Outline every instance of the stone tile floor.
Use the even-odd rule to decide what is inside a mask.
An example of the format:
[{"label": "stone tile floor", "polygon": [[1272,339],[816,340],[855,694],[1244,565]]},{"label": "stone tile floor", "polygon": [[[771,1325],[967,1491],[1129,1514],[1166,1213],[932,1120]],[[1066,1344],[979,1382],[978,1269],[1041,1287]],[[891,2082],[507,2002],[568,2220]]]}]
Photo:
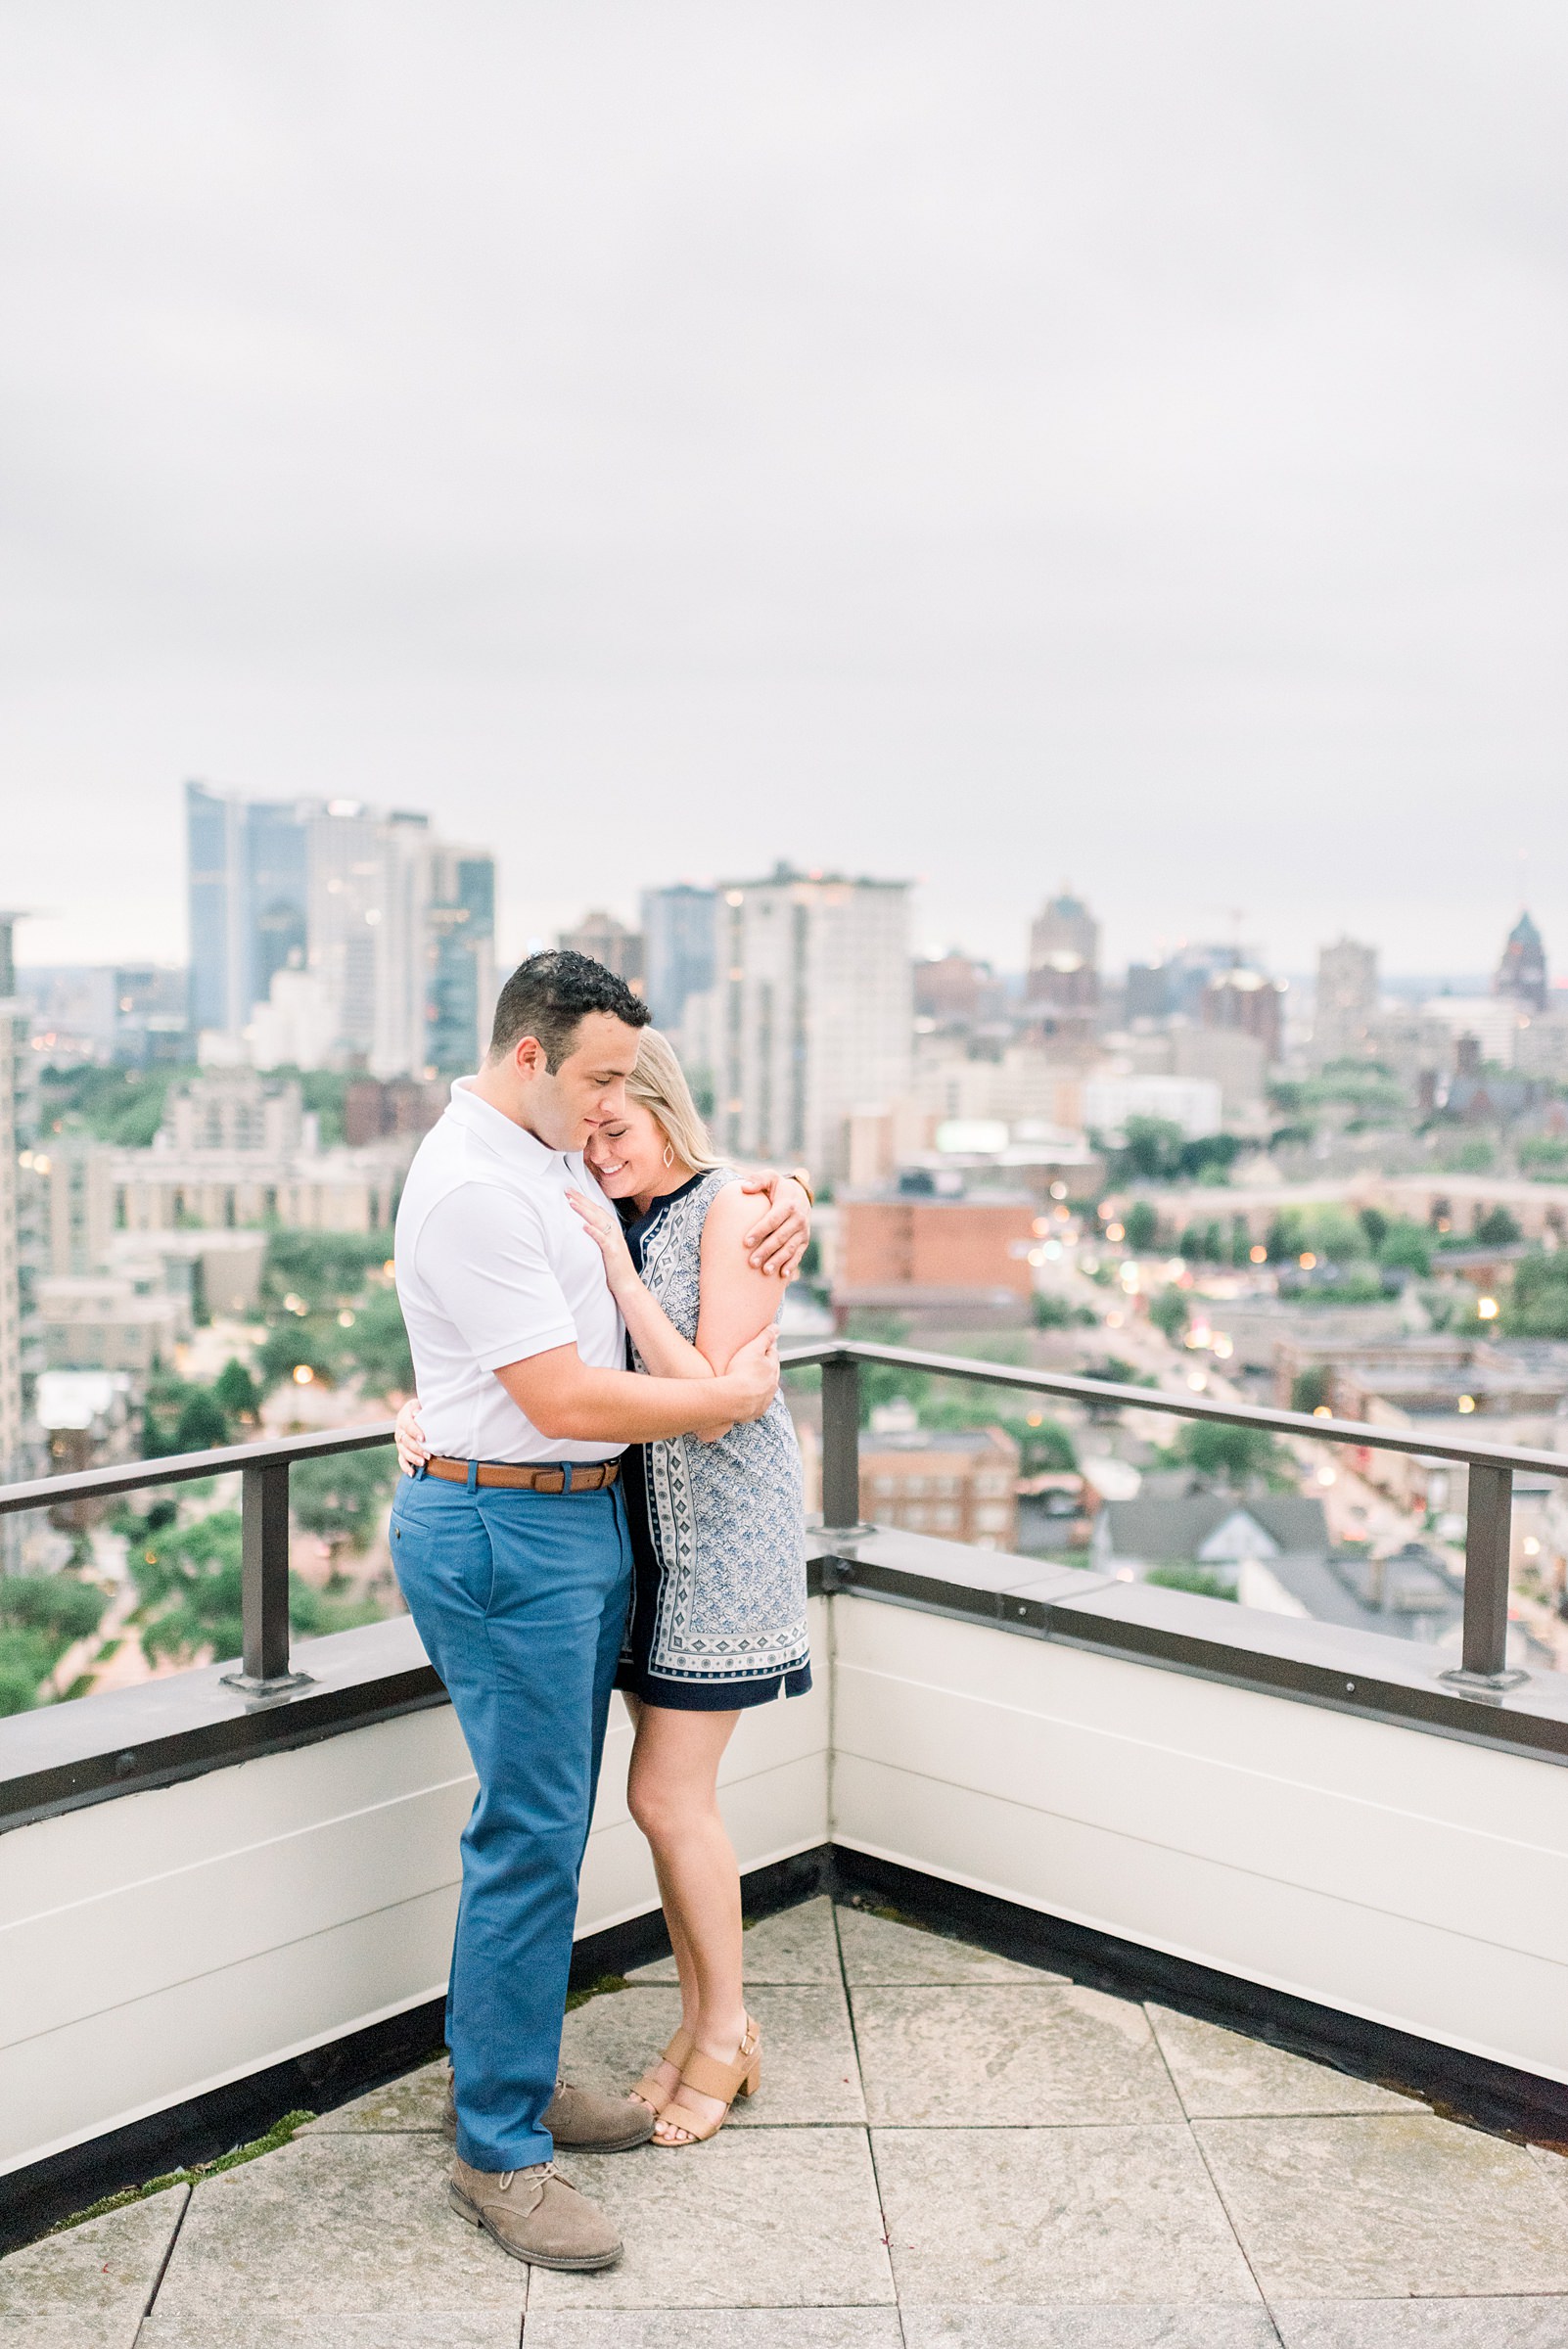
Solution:
[{"label": "stone tile floor", "polygon": [[[757,1924],[747,1936],[752,2004],[764,2031],[763,2093],[708,2147],[564,2162],[623,2225],[624,2261],[597,2278],[529,2273],[446,2213],[439,2067],[431,2066],[314,2122],[284,2148],[195,2187],[173,2188],[0,2261],[0,2349],[1568,2349],[1568,2160],[1453,2125],[1411,2100],[1157,2005],[1139,2005],[874,1914],[816,1899]],[[567,2018],[565,2064],[580,2080],[623,2087],[673,2027],[672,1968],[664,1962]]]}]

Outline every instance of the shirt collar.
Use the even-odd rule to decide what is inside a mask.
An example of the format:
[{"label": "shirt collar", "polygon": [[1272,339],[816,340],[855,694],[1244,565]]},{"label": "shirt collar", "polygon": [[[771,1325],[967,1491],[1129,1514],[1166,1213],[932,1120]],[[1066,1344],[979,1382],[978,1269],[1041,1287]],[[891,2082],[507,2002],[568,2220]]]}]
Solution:
[{"label": "shirt collar", "polygon": [[498,1156],[522,1172],[537,1175],[567,1156],[548,1147],[540,1139],[479,1096],[473,1089],[473,1077],[463,1077],[453,1080],[447,1114],[482,1139]]}]

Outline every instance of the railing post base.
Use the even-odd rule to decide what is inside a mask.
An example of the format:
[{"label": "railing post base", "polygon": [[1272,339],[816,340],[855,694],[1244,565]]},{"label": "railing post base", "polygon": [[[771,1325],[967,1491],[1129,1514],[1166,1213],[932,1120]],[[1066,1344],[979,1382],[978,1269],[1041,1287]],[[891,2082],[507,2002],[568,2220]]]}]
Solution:
[{"label": "railing post base", "polygon": [[1532,1676],[1523,1668],[1511,1668],[1493,1673],[1474,1672],[1460,1667],[1444,1671],[1437,1677],[1446,1684],[1465,1693],[1488,1694],[1503,1692],[1528,1681]]},{"label": "railing post base", "polygon": [[300,1672],[291,1672],[281,1676],[263,1679],[247,1674],[243,1671],[221,1676],[220,1684],[231,1687],[249,1699],[264,1699],[295,1691],[315,1684],[313,1676]]}]

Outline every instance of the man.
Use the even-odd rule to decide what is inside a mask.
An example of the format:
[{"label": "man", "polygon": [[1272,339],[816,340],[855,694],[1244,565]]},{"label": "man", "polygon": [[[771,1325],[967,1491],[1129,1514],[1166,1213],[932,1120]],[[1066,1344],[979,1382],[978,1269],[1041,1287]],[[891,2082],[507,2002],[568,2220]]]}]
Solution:
[{"label": "man", "polygon": [[[480,1783],[467,1829],[447,2013],[458,2125],[451,2207],[521,2260],[576,2271],[611,2265],[622,2247],[611,2221],[552,2168],[555,2141],[612,2151],[643,2142],[654,2120],[647,2106],[564,2086],[556,2073],[580,1870],[629,1586],[629,1553],[618,1461],[626,1443],[720,1428],[762,1415],[777,1387],[776,1334],[770,1329],[743,1349],[716,1381],[664,1380],[626,1371],[623,1331],[597,1247],[567,1201],[590,1182],[579,1152],[596,1126],[621,1117],[648,1008],[617,977],[585,956],[565,951],[533,955],[504,985],[484,1068],[454,1084],[449,1108],[417,1152],[396,1217],[395,1272],[433,1457],[419,1476],[401,1483],[392,1521],[392,1552],[411,1614],[454,1706]],[[784,1269],[805,1238],[794,1201],[772,1207],[746,1244]]]}]

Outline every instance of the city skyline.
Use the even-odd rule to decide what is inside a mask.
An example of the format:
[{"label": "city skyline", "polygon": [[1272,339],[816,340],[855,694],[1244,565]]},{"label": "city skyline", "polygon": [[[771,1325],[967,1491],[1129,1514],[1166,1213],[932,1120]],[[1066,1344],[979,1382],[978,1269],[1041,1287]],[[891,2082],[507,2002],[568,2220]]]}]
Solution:
[{"label": "city skyline", "polygon": [[[1430,953],[1402,961],[1378,936],[1329,912],[1316,924],[1296,921],[1293,934],[1308,941],[1297,959],[1278,947],[1246,907],[1210,904],[1184,925],[1173,919],[1165,929],[1140,939],[1131,933],[1118,898],[1084,884],[1079,870],[1045,868],[1032,896],[1023,896],[997,948],[956,932],[945,932],[933,910],[934,883],[899,870],[911,889],[912,947],[917,958],[936,958],[954,950],[990,962],[999,975],[1029,983],[1033,939],[1044,910],[1066,892],[1083,901],[1101,935],[1098,968],[1116,972],[1198,945],[1242,945],[1293,985],[1312,980],[1321,948],[1336,937],[1360,937],[1378,950],[1384,986],[1489,985],[1505,939],[1521,916],[1532,917],[1550,950],[1553,938],[1568,936],[1568,914],[1559,925],[1542,910],[1551,899],[1522,895],[1500,903],[1491,932],[1478,915],[1471,929],[1476,942],[1473,959],[1442,961]],[[107,967],[116,962],[193,968],[198,960],[186,914],[190,901],[184,813],[193,793],[214,805],[251,806],[274,819],[300,808],[349,806],[342,795],[275,794],[258,798],[193,780],[169,789],[167,829],[177,881],[175,909],[167,922],[143,926],[160,937],[160,951],[134,945],[105,954],[101,928],[62,910],[19,911],[14,949],[18,969]],[[597,906],[632,931],[640,931],[649,898],[684,890],[706,893],[739,882],[749,884],[784,866],[806,878],[830,872],[876,880],[892,878],[886,868],[858,871],[844,860],[793,860],[778,853],[759,853],[753,870],[733,864],[699,872],[639,873],[622,894],[588,884],[561,901],[560,917],[547,928],[520,934],[508,932],[505,848],[489,844],[474,852],[495,864],[495,967],[501,971],[566,934],[576,934]],[[402,820],[450,831],[443,813],[421,811]],[[86,943],[90,931],[97,952],[50,951],[54,941]],[[1551,990],[1568,986],[1568,971],[1552,971]],[[170,930],[185,939],[184,953],[170,951]]]}]

